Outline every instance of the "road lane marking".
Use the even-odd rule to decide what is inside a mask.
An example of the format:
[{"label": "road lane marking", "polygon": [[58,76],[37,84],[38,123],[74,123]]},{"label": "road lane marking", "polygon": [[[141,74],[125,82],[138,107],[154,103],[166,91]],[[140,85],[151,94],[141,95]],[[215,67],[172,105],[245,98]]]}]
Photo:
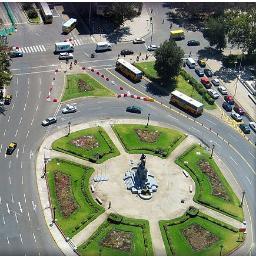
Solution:
[{"label": "road lane marking", "polygon": [[197,129],[193,127],[190,128],[194,130],[195,130],[195,131],[200,133],[201,132]]},{"label": "road lane marking", "polygon": [[25,145],[24,143],[22,153],[24,153],[25,149]]},{"label": "road lane marking", "polygon": [[21,176],[21,180],[22,186],[24,182],[23,175]]},{"label": "road lane marking", "polygon": [[30,150],[30,160],[32,158],[33,154],[32,150]]},{"label": "road lane marking", "polygon": [[238,164],[231,156],[230,158],[237,166]]},{"label": "road lane marking", "polygon": [[19,122],[19,126],[21,124],[23,117],[21,117]]},{"label": "road lane marking", "polygon": [[2,217],[3,223],[5,226],[5,219],[3,214]]},{"label": "road lane marking", "polygon": [[15,109],[14,108],[15,103],[13,103],[11,110]]},{"label": "road lane marking", "polygon": [[[17,98],[18,92],[18,90],[16,90],[15,95],[16,99]],[[18,80],[18,77],[17,78]]]},{"label": "road lane marking", "polygon": [[30,217],[29,211],[27,215],[28,217],[29,222],[31,220]]},{"label": "road lane marking", "polygon": [[34,116],[33,118],[30,125],[32,126],[34,121]]},{"label": "road lane marking", "polygon": [[24,192],[24,200],[26,204],[26,196]]},{"label": "road lane marking", "polygon": [[11,195],[11,200],[13,204],[14,202],[14,198],[12,193]]},{"label": "road lane marking", "polygon": [[253,155],[250,151],[249,153],[255,160],[256,158],[254,155],[254,153]]},{"label": "road lane marking", "polygon": [[15,138],[16,137],[18,133],[18,129],[17,129],[15,134]]},{"label": "road lane marking", "polygon": [[29,76],[28,78],[28,81],[27,81],[29,85],[30,81]]},{"label": "road lane marking", "polygon": [[36,109],[36,113],[38,111],[38,107],[39,107],[37,104]]},{"label": "road lane marking", "polygon": [[[39,85],[43,84],[42,83],[42,80],[40,76],[39,78]],[[41,92],[41,91],[40,90],[40,92]]]},{"label": "road lane marking", "polygon": [[7,239],[7,243],[10,244],[8,236],[6,237]]},{"label": "road lane marking", "polygon": [[2,203],[2,199],[0,195],[0,206]]},{"label": "road lane marking", "polygon": [[29,134],[29,130],[28,130],[26,135],[26,139],[27,138]]},{"label": "road lane marking", "polygon": [[28,103],[25,103],[24,110],[25,111],[27,104]]},{"label": "road lane marking", "polygon": [[15,211],[15,215],[16,223],[18,223],[17,213]]},{"label": "road lane marking", "polygon": [[250,184],[252,184],[251,180],[246,176],[246,178]]},{"label": "road lane marking", "polygon": [[177,121],[178,121],[178,119],[170,115],[168,115],[169,117]]},{"label": "road lane marking", "polygon": [[205,118],[206,121],[216,126],[216,123],[211,121],[212,120],[206,119]]},{"label": "road lane marking", "polygon": [[18,202],[19,208],[21,213],[22,213],[22,209],[21,204],[22,203]]},{"label": "road lane marking", "polygon": [[41,71],[30,72],[24,73],[13,74],[17,76],[28,75],[33,74],[37,74],[54,72],[56,70],[54,69],[51,70]]},{"label": "road lane marking", "polygon": [[0,148],[0,154],[2,150],[2,146],[3,146],[1,143]]},{"label": "road lane marking", "polygon": [[9,170],[11,167],[11,159],[9,162]]},{"label": "road lane marking", "polygon": [[10,120],[10,115],[8,118],[8,123]]},{"label": "road lane marking", "polygon": [[11,186],[11,177],[9,175],[9,182]]},{"label": "road lane marking", "polygon": [[19,147],[17,150],[16,157],[17,159],[18,157],[19,151]]},{"label": "road lane marking", "polygon": [[[22,170],[23,166],[22,161],[21,160],[21,165],[20,166]],[[22,175],[22,177],[23,177],[23,176]]]},{"label": "road lane marking", "polygon": [[36,238],[34,233],[33,232],[33,236],[35,243],[37,242]]},{"label": "road lane marking", "polygon": [[41,93],[41,89],[39,92],[39,100],[41,96],[42,91]]},{"label": "road lane marking", "polygon": [[5,128],[3,135],[4,137],[6,133],[6,129]]},{"label": "road lane marking", "polygon": [[34,212],[36,209],[36,203],[35,205],[33,200],[32,203]]},{"label": "road lane marking", "polygon": [[27,93],[27,99],[29,95],[29,89]]},{"label": "road lane marking", "polygon": [[9,215],[10,213],[10,211],[8,203],[6,203],[7,211]]},{"label": "road lane marking", "polygon": [[19,234],[21,243],[23,244],[23,241],[22,236],[23,235]]}]

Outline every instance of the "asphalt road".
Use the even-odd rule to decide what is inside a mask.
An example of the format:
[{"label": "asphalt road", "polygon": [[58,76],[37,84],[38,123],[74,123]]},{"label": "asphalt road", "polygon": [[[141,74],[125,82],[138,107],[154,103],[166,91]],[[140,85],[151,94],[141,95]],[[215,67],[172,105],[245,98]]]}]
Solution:
[{"label": "asphalt road", "polygon": [[[177,109],[169,104],[168,96],[159,95],[149,90],[147,82],[143,81],[138,84],[134,84],[112,69],[120,49],[132,47],[137,52],[145,51],[145,45],[132,45],[128,43],[114,45],[112,52],[97,54],[96,59],[91,59],[89,54],[95,50],[95,44],[87,37],[83,36],[82,40],[85,44],[77,45],[74,54],[78,61],[87,67],[95,66],[117,84],[105,83],[116,92],[121,92],[116,85],[123,86],[124,90],[139,95],[147,94],[163,104],[143,102],[125,98],[119,99],[93,99],[77,102],[78,109],[77,113],[64,116],[57,112],[58,121],[57,125],[44,129],[40,124],[43,119],[55,113],[58,104],[45,101],[54,77],[54,71],[61,62],[53,55],[54,43],[62,38],[60,32],[61,17],[55,17],[56,22],[49,26],[41,25],[34,27],[26,24],[18,26],[18,32],[8,39],[11,43],[23,46],[37,45],[41,44],[45,45],[46,51],[42,52],[33,52],[25,54],[23,58],[13,60],[12,67],[14,75],[11,88],[11,92],[14,98],[10,106],[6,106],[6,110],[0,117],[0,124],[3,131],[0,135],[1,148],[0,169],[0,251],[7,255],[62,255],[50,236],[40,210],[40,203],[35,182],[34,163],[37,149],[46,133],[54,129],[67,126],[67,122],[77,123],[96,119],[134,117],[134,115],[125,112],[125,108],[133,103],[143,108],[143,114],[138,118],[147,118],[148,113],[151,113],[150,119],[174,125],[199,138],[210,148],[215,145],[214,151],[230,169],[242,188],[246,191],[246,199],[250,208],[251,219],[248,224],[249,229],[256,230],[255,193],[255,147],[247,142],[229,126],[221,122],[213,116],[207,113],[196,119],[201,125],[177,113]],[[169,27],[167,23],[162,24],[161,15],[165,15],[165,9],[155,6],[153,19],[155,28],[153,36],[154,43],[160,43],[170,35],[162,30],[163,26]],[[63,73],[58,72],[53,87],[53,95],[59,95],[63,85]],[[6,146],[12,141],[18,142],[18,147],[12,156],[5,156]],[[248,248],[241,248],[244,256],[248,253]],[[151,37],[146,38],[146,45],[150,43]],[[254,246],[251,255],[256,255]],[[185,47],[185,52],[189,55],[189,50]],[[152,3],[147,3],[149,9]],[[191,34],[191,38],[197,35]],[[205,127],[211,127],[211,131]],[[224,138],[227,142],[220,139]]]}]

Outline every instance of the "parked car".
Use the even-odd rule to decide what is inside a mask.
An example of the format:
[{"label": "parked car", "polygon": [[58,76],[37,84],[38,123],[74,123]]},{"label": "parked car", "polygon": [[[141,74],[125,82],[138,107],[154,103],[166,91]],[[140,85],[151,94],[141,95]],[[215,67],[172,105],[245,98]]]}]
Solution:
[{"label": "parked car", "polygon": [[220,83],[219,79],[215,78],[211,80],[211,83],[215,86],[219,86],[220,84]]},{"label": "parked car", "polygon": [[220,86],[219,85],[218,90],[222,95],[227,95],[228,94],[227,90],[224,86]]},{"label": "parked car", "polygon": [[220,95],[214,90],[212,89],[208,89],[207,91],[210,96],[214,99],[218,99]]},{"label": "parked car", "polygon": [[142,110],[140,107],[136,106],[130,106],[126,108],[126,112],[136,113],[141,114]]},{"label": "parked car", "polygon": [[131,50],[127,49],[123,49],[122,51],[121,49],[121,55],[130,55],[135,53]]},{"label": "parked car", "polygon": [[244,124],[240,124],[239,127],[243,132],[245,134],[250,134],[250,129],[249,125]]},{"label": "parked car", "polygon": [[73,113],[77,111],[77,107],[73,105],[67,104],[65,108],[62,109],[62,113],[65,114],[69,113]]},{"label": "parked car", "polygon": [[222,106],[227,112],[231,112],[232,110],[232,105],[228,104],[230,103],[224,102],[223,102]]},{"label": "parked car", "polygon": [[256,122],[249,122],[249,125],[252,130],[256,133]]},{"label": "parked car", "polygon": [[213,75],[212,71],[209,69],[204,69],[204,72],[207,77],[212,77]]},{"label": "parked car", "polygon": [[13,153],[17,146],[17,143],[15,142],[11,142],[8,146],[6,150],[6,154],[9,155],[11,155]]},{"label": "parked car", "polygon": [[206,65],[206,60],[204,59],[200,59],[199,58],[198,63],[200,67],[205,67]]},{"label": "parked car", "polygon": [[195,69],[196,74],[200,77],[203,77],[204,76],[204,72],[203,69],[196,68],[198,69]]},{"label": "parked car", "polygon": [[12,58],[19,57],[23,57],[23,52],[22,52],[18,50],[14,51],[10,51],[10,57]]},{"label": "parked car", "polygon": [[47,126],[53,124],[57,122],[57,119],[54,117],[48,117],[48,118],[42,121],[42,126]]},{"label": "parked car", "polygon": [[147,48],[148,51],[154,51],[159,48],[158,46],[154,45],[149,45]]},{"label": "parked car", "polygon": [[187,43],[188,46],[199,46],[200,44],[200,42],[195,40],[189,40]]},{"label": "parked car", "polygon": [[225,97],[224,95],[224,100],[229,103],[229,104],[234,105],[234,100],[232,96],[230,95],[226,95]]},{"label": "parked car", "polygon": [[133,44],[140,44],[145,43],[145,40],[142,38],[137,38],[133,40]]},{"label": "parked car", "polygon": [[73,59],[73,54],[71,53],[65,52],[61,52],[59,55],[59,60],[64,60]]},{"label": "parked car", "polygon": [[4,104],[7,105],[9,105],[10,104],[12,99],[12,95],[6,95],[4,100]]},{"label": "parked car", "polygon": [[211,86],[210,82],[208,78],[204,76],[204,77],[201,78],[201,82],[205,87],[206,89],[210,89],[211,87]]},{"label": "parked car", "polygon": [[231,116],[235,121],[240,122],[242,121],[242,116],[241,116],[238,114],[234,112],[233,113],[232,111]]},{"label": "parked car", "polygon": [[240,115],[244,115],[245,113],[245,112],[242,108],[237,105],[235,105],[233,109],[234,111]]}]

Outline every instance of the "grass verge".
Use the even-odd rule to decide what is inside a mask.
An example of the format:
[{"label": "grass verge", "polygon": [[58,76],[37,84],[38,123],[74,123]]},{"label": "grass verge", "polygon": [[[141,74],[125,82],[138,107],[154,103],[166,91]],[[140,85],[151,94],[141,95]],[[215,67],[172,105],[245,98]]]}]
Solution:
[{"label": "grass verge", "polygon": [[[75,98],[87,96],[112,96],[116,95],[109,89],[100,83],[88,74],[76,74],[74,75],[67,75],[66,84],[65,90],[63,95],[62,100],[63,101],[69,100]],[[79,88],[79,80],[83,80],[86,85],[87,86],[84,88],[80,86]]]},{"label": "grass verge", "polygon": [[[47,176],[49,187],[52,207],[56,207],[56,215],[57,223],[64,233],[66,237],[72,237],[81,230],[102,213],[104,212],[104,208],[98,205],[93,199],[89,190],[89,179],[93,172],[93,168],[90,168],[70,162],[65,160],[59,159],[52,159],[47,165]],[[65,218],[61,212],[61,208],[56,195],[54,175],[57,171],[67,175],[71,178],[71,192],[74,199],[78,207],[69,217]]]},{"label": "grass verge", "polygon": [[[243,221],[243,211],[240,206],[240,202],[218,167],[214,160],[210,156],[208,152],[198,145],[194,145],[176,159],[176,163],[182,168],[189,172],[194,181],[196,185],[196,189],[194,199],[197,202],[203,204],[207,206],[223,213],[240,221]],[[222,190],[228,197],[228,201],[222,198],[213,194],[213,187],[210,181],[209,176],[202,172],[202,171],[198,164],[200,160],[207,161],[216,174],[221,186]]]},{"label": "grass verge", "polygon": [[[160,157],[165,158],[185,139],[186,135],[176,130],[154,126],[145,127],[145,125],[135,124],[119,124],[117,125],[113,125],[112,127],[116,134],[128,153],[138,154],[145,153],[155,155]],[[147,137],[158,136],[155,142],[150,142],[141,140],[136,131],[138,129],[146,132],[145,138]]]},{"label": "grass verge", "polygon": [[[161,232],[166,250],[168,255],[172,255],[181,256],[185,255],[198,256],[205,256],[226,255],[240,246],[244,239],[243,235],[239,233],[237,229],[229,225],[219,221],[204,214],[200,212],[195,216],[190,216],[186,214],[178,218],[171,220],[163,220],[159,222]],[[213,243],[199,250],[195,250],[184,235],[183,231],[192,225],[198,225],[204,229],[209,232],[217,238]],[[202,241],[199,233],[194,233],[195,241],[197,238]],[[222,251],[220,255],[220,250]]]},{"label": "grass verge", "polygon": [[[68,136],[63,137],[53,142],[52,147],[55,150],[76,156],[77,157],[88,160],[95,163],[101,163],[107,160],[120,154],[118,150],[113,143],[105,131],[100,127],[91,128],[82,130],[72,133]],[[94,147],[87,149],[76,145],[71,142],[84,136],[90,137],[96,140],[93,142],[98,144]]]},{"label": "grass verge", "polygon": [[[140,219],[133,219],[114,214],[110,214],[108,218],[97,230],[85,243],[78,247],[78,251],[80,255],[92,256],[93,255],[116,256],[129,256],[133,255],[135,256],[140,255],[149,256],[153,256],[152,242],[151,239],[148,221]],[[130,251],[126,251],[114,248],[106,247],[101,244],[102,240],[112,231],[122,231],[132,233],[132,242]]]}]

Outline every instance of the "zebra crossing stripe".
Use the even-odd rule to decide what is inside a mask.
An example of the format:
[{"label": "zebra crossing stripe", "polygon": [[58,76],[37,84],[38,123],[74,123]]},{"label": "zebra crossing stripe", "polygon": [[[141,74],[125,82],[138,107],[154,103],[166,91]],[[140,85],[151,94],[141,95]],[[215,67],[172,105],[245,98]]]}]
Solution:
[{"label": "zebra crossing stripe", "polygon": [[39,51],[40,51],[39,47],[37,46],[35,46],[36,50]]},{"label": "zebra crossing stripe", "polygon": [[32,46],[35,52],[37,52],[37,50],[35,46]]},{"label": "zebra crossing stripe", "polygon": [[29,48],[31,52],[34,52],[34,50],[32,46],[31,47],[27,47]]},{"label": "zebra crossing stripe", "polygon": [[29,47],[24,47],[27,53],[30,53],[31,52]]},{"label": "zebra crossing stripe", "polygon": [[20,48],[20,49],[24,54],[25,52],[24,48]]},{"label": "zebra crossing stripe", "polygon": [[42,53],[43,50],[40,44],[38,47]]},{"label": "zebra crossing stripe", "polygon": [[46,51],[46,47],[45,49],[44,45],[42,45],[43,51]]}]

